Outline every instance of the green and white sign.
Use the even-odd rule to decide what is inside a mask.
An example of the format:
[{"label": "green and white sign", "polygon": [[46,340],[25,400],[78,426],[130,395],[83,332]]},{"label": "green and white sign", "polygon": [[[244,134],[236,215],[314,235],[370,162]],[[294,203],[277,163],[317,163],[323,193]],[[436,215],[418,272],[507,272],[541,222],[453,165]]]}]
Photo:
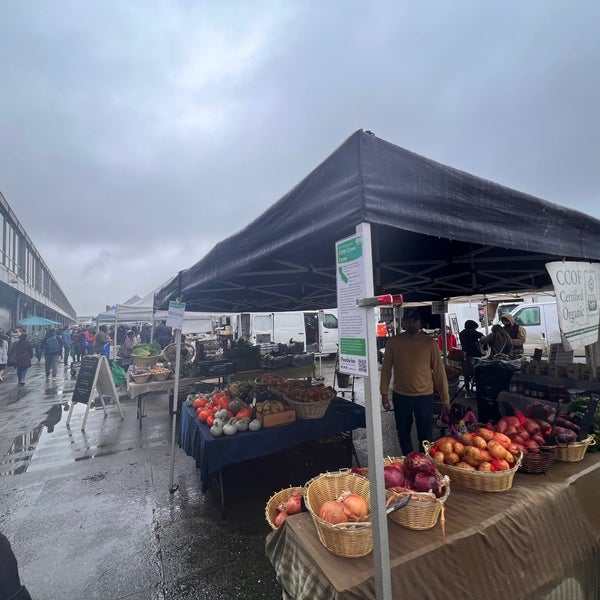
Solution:
[{"label": "green and white sign", "polygon": [[357,300],[365,296],[365,280],[364,257],[362,237],[357,234],[349,238],[336,242],[336,268],[338,320],[340,346],[339,350],[340,358],[340,364],[339,368],[341,372],[364,377],[368,376],[367,345],[367,313],[365,308],[357,306]]},{"label": "green and white sign", "polygon": [[175,329],[181,330],[183,324],[185,309],[185,303],[181,303],[170,301],[166,321],[166,325]]}]

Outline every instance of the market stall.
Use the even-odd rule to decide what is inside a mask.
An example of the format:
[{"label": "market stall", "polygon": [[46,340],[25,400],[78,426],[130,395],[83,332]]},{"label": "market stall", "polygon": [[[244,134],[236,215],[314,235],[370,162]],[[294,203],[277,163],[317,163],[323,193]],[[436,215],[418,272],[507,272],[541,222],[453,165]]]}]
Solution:
[{"label": "market stall", "polygon": [[[335,243],[356,235],[367,240],[374,261],[368,270],[374,294],[403,294],[405,302],[430,302],[454,297],[509,292],[518,293],[548,289],[553,285],[545,265],[552,261],[600,261],[600,222],[596,219],[435,162],[382,140],[369,132],[357,131],[299,184],[244,229],[220,243],[198,263],[180,272],[156,294],[156,305],[164,309],[172,299],[181,298],[189,310],[214,311],[316,309],[337,304],[337,277]],[[480,594],[491,595],[478,582],[479,571],[489,572],[493,582],[508,578],[497,563],[506,557],[511,588],[519,589],[510,578],[525,578],[521,563],[529,557],[503,556],[501,543],[489,548],[485,534],[498,530],[498,539],[503,538],[495,512],[503,510],[502,498],[512,498],[512,507],[504,512],[510,524],[516,511],[525,516],[534,492],[524,485],[496,498],[483,498],[481,505],[470,492],[457,492],[456,498],[471,501],[464,510],[475,510],[476,515],[455,520],[453,548],[463,552],[468,541],[484,543],[470,557],[480,562],[485,549],[495,570],[473,568],[465,576],[461,589],[468,590],[471,577]],[[577,550],[584,539],[587,554],[569,558],[572,572],[586,561],[591,547],[598,557],[597,534],[593,543],[587,543],[591,531],[580,524],[569,528],[547,528],[556,519],[588,521],[590,508],[582,506],[583,516],[569,517],[548,495],[548,479],[530,484],[539,490],[540,514],[544,515],[547,535],[538,537],[538,528],[521,521],[517,547],[534,550],[537,540],[543,539],[554,552],[555,562],[539,560],[540,579],[556,577],[553,565],[564,560],[563,545]],[[330,573],[337,584],[343,577],[352,582],[363,573],[366,583],[365,597],[374,597],[374,584],[381,582],[377,597],[390,598],[387,582],[387,542],[376,549],[376,557],[355,560],[331,559],[325,564],[326,550],[317,547],[311,534],[290,544],[288,569],[305,574],[304,584],[326,564],[337,564],[337,573]],[[391,538],[392,573],[395,587],[402,572],[399,591],[427,591],[439,564],[442,572],[456,573],[457,552],[451,559],[446,546],[438,546],[424,562],[428,577],[417,569],[397,569],[401,562],[426,555],[434,540],[425,532],[409,555]],[[554,490],[564,501],[584,504],[576,488],[588,490],[591,474],[583,470],[580,485],[570,480],[556,481]],[[367,422],[370,476],[379,493],[383,482],[377,478],[375,443],[379,434],[373,411]],[[300,516],[273,537],[279,539],[291,530],[311,531],[306,515]],[[365,379],[366,405],[370,411],[377,400],[377,383]],[[373,530],[386,540],[385,520],[377,519]],[[574,475],[579,467],[561,467],[556,477]],[[320,553],[317,560],[303,549],[303,542]],[[375,355],[375,335],[367,343]],[[313,593],[310,597],[337,597]],[[417,583],[404,587],[404,581]]]},{"label": "market stall", "polygon": [[302,443],[329,435],[365,427],[365,414],[364,407],[340,398],[334,398],[323,418],[306,420],[299,419],[289,424],[270,428],[264,428],[255,432],[247,431],[231,436],[214,437],[206,424],[199,422],[196,412],[193,407],[186,405],[182,407],[179,444],[188,455],[194,458],[201,475],[203,493],[207,492],[211,477],[217,476],[223,467],[273,453]]},{"label": "market stall", "polygon": [[[393,598],[429,599],[434,598],[509,598],[513,600],[537,598],[567,598],[577,600],[591,599],[600,587],[598,560],[600,549],[600,503],[596,502],[600,485],[600,454],[590,454],[580,463],[557,463],[549,474],[543,475],[516,474],[512,489],[501,493],[480,493],[454,485],[445,505],[445,542],[439,525],[427,531],[413,531],[389,521],[389,541]],[[373,555],[351,559],[335,557],[320,542],[310,515],[304,512],[288,518],[284,526],[269,535],[266,541],[266,553],[284,590],[284,598],[314,600],[375,599]]]}]

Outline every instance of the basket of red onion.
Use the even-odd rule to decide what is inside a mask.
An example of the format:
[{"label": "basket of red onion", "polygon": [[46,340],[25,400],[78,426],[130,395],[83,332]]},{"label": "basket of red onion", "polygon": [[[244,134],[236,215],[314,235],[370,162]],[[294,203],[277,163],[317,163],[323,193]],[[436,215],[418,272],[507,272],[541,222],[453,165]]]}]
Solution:
[{"label": "basket of red onion", "polygon": [[444,534],[444,521],[443,514],[444,504],[450,493],[450,479],[439,472],[430,458],[423,453],[413,452],[405,457],[387,457],[384,461],[384,474],[387,502],[388,504],[400,497],[411,494],[410,500],[404,509],[391,513],[388,518],[404,527],[415,530],[433,529],[442,513],[441,526]]},{"label": "basket of red onion", "polygon": [[305,487],[290,487],[281,490],[270,497],[265,508],[265,518],[270,527],[274,530],[278,529],[288,516],[302,512],[302,499],[305,491]]},{"label": "basket of red onion", "polygon": [[314,522],[320,542],[333,554],[345,558],[356,558],[364,556],[372,551],[373,543],[369,509],[370,505],[370,492],[368,479],[347,470],[343,471],[323,473],[310,480],[306,485],[305,504]]}]

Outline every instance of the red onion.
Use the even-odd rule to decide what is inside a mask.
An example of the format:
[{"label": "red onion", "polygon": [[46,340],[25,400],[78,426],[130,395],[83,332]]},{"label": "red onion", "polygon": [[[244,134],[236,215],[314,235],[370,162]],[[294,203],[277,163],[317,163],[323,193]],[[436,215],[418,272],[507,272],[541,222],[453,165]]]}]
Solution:
[{"label": "red onion", "polygon": [[411,452],[404,460],[404,476],[413,482],[418,472],[422,472],[433,475],[435,474],[435,466],[429,457],[423,453],[419,452]]},{"label": "red onion", "polygon": [[418,472],[415,477],[414,484],[414,490],[418,492],[425,492],[432,491],[438,498],[443,495],[444,487],[444,481],[439,478],[434,474],[422,472]]},{"label": "red onion", "polygon": [[398,486],[403,487],[404,485],[405,479],[403,471],[393,465],[384,465],[384,475],[385,487],[386,489],[392,487]]}]

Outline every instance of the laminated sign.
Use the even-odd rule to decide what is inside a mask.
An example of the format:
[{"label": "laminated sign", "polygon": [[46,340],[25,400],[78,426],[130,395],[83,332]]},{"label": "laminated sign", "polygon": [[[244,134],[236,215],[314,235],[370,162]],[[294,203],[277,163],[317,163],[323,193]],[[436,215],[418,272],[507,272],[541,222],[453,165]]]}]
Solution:
[{"label": "laminated sign", "polygon": [[552,280],[556,296],[559,325],[564,350],[573,350],[597,342],[600,316],[598,284],[600,280],[600,264],[581,262],[554,262],[546,264],[546,268]]},{"label": "laminated sign", "polygon": [[368,376],[366,308],[357,307],[357,299],[365,297],[365,278],[364,263],[365,259],[362,236],[356,235],[336,242],[337,298],[339,329],[339,341],[340,372],[364,377]]}]

